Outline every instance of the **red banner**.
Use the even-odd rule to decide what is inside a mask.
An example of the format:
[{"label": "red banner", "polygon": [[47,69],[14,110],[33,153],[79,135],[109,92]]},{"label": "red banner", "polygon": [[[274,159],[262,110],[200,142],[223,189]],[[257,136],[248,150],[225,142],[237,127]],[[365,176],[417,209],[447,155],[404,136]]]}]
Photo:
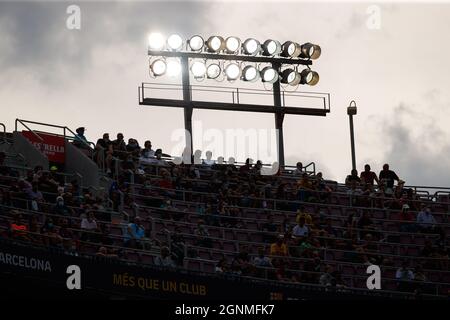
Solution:
[{"label": "red banner", "polygon": [[[63,137],[47,134],[40,133],[34,134],[30,131],[22,131],[22,135],[28,140],[39,150],[44,154],[45,154],[50,162],[64,163],[65,159],[65,140]],[[41,139],[36,136],[37,134]]]}]

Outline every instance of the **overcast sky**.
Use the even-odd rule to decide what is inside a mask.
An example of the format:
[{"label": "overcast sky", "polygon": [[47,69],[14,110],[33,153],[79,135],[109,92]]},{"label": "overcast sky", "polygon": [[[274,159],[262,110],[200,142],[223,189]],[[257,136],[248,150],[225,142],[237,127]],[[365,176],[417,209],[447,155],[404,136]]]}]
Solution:
[{"label": "overcast sky", "polygon": [[[226,36],[233,35],[243,38],[254,37],[262,41],[269,38],[318,43],[322,48],[322,55],[312,68],[320,73],[320,83],[313,88],[302,86],[301,90],[311,90],[331,93],[331,112],[327,117],[285,116],[285,152],[288,164],[314,162],[326,177],[343,181],[351,166],[348,120],[346,109],[351,100],[355,100],[359,109],[355,124],[358,169],[368,162],[376,172],[386,161],[407,182],[413,184],[450,186],[450,117],[448,88],[450,84],[450,5],[443,3],[378,3],[381,15],[379,29],[368,28],[368,7],[373,3],[281,2],[145,2],[82,2],[76,3],[81,9],[81,30],[66,29],[67,7],[73,2],[0,2],[0,121],[6,124],[9,131],[13,130],[16,118],[66,125],[73,129],[82,125],[87,127],[87,137],[94,141],[105,131],[113,136],[120,131],[127,137],[136,137],[142,144],[145,139],[151,139],[154,146],[170,152],[179,141],[172,140],[173,132],[183,127],[183,111],[179,109],[138,106],[137,87],[141,82],[150,81],[146,51],[148,33],[155,30],[167,35],[176,31],[186,38],[197,33],[206,37],[215,34]],[[274,121],[272,115],[210,111],[194,111],[194,122],[205,130],[216,129],[223,133],[227,129],[273,129]],[[255,83],[254,88],[265,89],[261,83]],[[204,147],[200,141],[193,148]],[[200,83],[216,85],[214,81]]]}]

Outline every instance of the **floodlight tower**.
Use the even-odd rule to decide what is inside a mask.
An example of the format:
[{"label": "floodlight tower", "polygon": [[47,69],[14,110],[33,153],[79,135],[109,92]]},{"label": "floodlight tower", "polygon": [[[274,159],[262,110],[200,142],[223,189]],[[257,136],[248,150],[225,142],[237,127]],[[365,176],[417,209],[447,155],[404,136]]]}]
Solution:
[{"label": "floodlight tower", "polygon": [[[195,35],[184,42],[181,36],[174,34],[165,39],[161,34],[154,33],[149,36],[149,43],[150,75],[156,78],[165,74],[174,75],[177,71],[181,72],[183,100],[150,97],[146,95],[146,89],[152,88],[143,83],[139,91],[140,105],[147,105],[171,107],[182,107],[184,111],[184,122],[186,133],[186,150],[192,158],[193,145],[192,140],[192,116],[194,108],[205,109],[271,113],[275,115],[275,125],[277,132],[278,161],[281,167],[285,166],[284,153],[283,123],[285,114],[297,114],[323,116],[330,112],[329,103],[329,93],[319,98],[324,99],[323,108],[299,107],[287,107],[284,102],[285,94],[280,84],[296,88],[300,85],[315,85],[320,80],[317,72],[311,70],[312,60],[317,59],[321,54],[321,48],[317,45],[311,43],[299,44],[288,40],[282,44],[278,41],[270,39],[261,44],[258,40],[251,38],[247,39],[243,42],[237,37],[231,37],[211,36],[205,41],[203,37]],[[233,94],[233,103],[222,102],[198,101],[192,99],[192,93],[193,87],[190,82],[191,75],[196,80],[210,79],[235,81],[240,79],[247,82],[261,81],[272,86],[273,102],[272,106],[240,103],[239,88]],[[304,66],[302,71],[297,70],[300,66]],[[220,87],[211,87],[210,91],[214,90]]]}]

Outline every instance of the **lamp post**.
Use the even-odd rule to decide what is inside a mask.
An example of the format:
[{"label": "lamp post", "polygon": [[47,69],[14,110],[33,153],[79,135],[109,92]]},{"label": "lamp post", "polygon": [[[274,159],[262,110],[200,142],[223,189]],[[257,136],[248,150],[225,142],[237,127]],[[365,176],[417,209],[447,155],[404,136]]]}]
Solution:
[{"label": "lamp post", "polygon": [[356,169],[356,160],[355,151],[354,134],[353,115],[357,115],[357,108],[356,103],[353,99],[347,109],[347,113],[349,117],[350,131],[351,148],[352,166],[352,170]]}]

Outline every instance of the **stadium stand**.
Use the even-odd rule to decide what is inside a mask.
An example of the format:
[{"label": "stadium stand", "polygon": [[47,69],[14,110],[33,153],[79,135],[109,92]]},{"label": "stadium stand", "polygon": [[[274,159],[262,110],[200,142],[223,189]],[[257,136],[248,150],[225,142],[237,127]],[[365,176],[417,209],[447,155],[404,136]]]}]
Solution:
[{"label": "stadium stand", "polygon": [[[17,244],[54,251],[66,256],[93,257],[105,263],[113,262],[136,266],[149,266],[177,273],[189,272],[210,278],[255,280],[270,288],[283,285],[326,293],[332,291],[343,296],[347,294],[407,298],[448,298],[450,286],[449,251],[448,237],[450,230],[448,218],[450,189],[409,186],[387,167],[378,175],[370,173],[370,168],[360,175],[354,172],[347,177],[345,183],[325,180],[312,163],[305,167],[300,162],[297,166],[282,168],[275,176],[260,175],[262,163],[226,164],[204,159],[201,164],[174,164],[173,159],[158,149],[154,151],[149,140],[142,149],[134,138],[126,143],[121,133],[113,142],[106,133],[95,145],[89,143],[82,144],[77,137],[64,138],[82,150],[83,156],[98,166],[99,184],[87,186],[84,177],[77,173],[67,173],[63,168],[36,166],[15,150],[12,135],[4,135],[0,150],[0,236],[2,243]],[[382,269],[381,290],[368,290],[366,268],[376,264]]]}]

